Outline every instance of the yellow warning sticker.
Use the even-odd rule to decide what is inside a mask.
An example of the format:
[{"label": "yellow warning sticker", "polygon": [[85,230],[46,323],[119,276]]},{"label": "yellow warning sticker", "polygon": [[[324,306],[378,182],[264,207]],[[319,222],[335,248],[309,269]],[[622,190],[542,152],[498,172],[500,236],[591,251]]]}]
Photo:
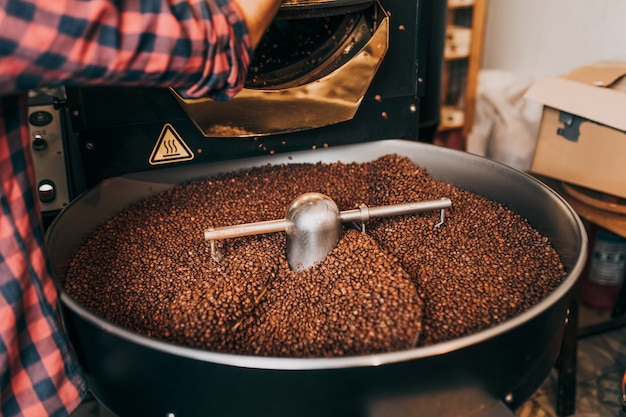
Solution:
[{"label": "yellow warning sticker", "polygon": [[168,123],[164,125],[157,142],[151,154],[149,161],[150,165],[156,165],[188,161],[194,159],[194,154],[178,133],[176,131],[171,124]]}]

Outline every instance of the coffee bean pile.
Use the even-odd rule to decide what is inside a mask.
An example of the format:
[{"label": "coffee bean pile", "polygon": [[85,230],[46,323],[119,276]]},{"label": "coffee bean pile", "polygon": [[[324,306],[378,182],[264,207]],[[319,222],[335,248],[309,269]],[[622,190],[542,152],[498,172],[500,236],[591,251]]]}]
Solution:
[{"label": "coffee bean pile", "polygon": [[[295,164],[257,167],[182,184],[128,207],[96,229],[72,260],[64,284],[67,293],[89,310],[114,323],[153,338],[214,351],[279,357],[321,357],[354,355],[401,350],[441,342],[489,328],[528,309],[549,294],[567,274],[551,243],[518,215],[497,203],[430,177],[428,172],[401,155],[387,155],[369,163]],[[320,192],[331,197],[342,211],[362,205],[375,206],[449,197],[453,203],[442,226],[435,229],[439,211],[373,220],[366,225],[366,235],[345,224],[340,242],[324,261],[298,274],[290,270],[285,257],[285,235],[278,233],[237,238],[215,242],[223,257],[219,263],[211,258],[210,244],[203,239],[204,228],[284,218],[286,208],[296,197],[307,192]]]},{"label": "coffee bean pile", "polygon": [[296,274],[285,264],[281,266],[280,271],[268,288],[257,308],[241,323],[241,327],[232,333],[233,339],[225,350],[255,355],[310,357],[352,355],[400,350],[415,346],[421,327],[422,303],[408,275],[393,257],[382,251],[372,238],[355,230],[347,230],[342,240],[322,263]]}]

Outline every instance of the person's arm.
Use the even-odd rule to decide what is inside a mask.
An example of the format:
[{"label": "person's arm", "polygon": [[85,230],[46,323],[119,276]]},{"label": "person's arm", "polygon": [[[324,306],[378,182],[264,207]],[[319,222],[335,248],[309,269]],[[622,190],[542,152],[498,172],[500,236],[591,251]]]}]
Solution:
[{"label": "person's arm", "polygon": [[283,0],[234,0],[238,5],[244,17],[249,33],[253,47],[257,45],[266,30],[270,24],[279,7]]},{"label": "person's arm", "polygon": [[211,97],[218,100],[225,100],[235,95],[243,86],[252,55],[252,42],[259,39],[280,4],[280,0],[154,0],[119,2],[104,0],[5,0],[6,7],[0,15],[0,94],[22,92],[32,88],[62,85],[143,85],[176,87],[183,95],[194,97]]}]

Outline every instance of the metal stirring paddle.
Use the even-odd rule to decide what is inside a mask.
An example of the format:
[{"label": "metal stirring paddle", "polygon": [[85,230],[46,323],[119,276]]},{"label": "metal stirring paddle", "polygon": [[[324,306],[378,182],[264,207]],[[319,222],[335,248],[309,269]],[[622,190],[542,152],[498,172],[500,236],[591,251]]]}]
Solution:
[{"label": "metal stirring paddle", "polygon": [[313,266],[317,262],[324,260],[330,251],[335,248],[339,240],[341,232],[341,224],[349,222],[360,222],[362,231],[365,231],[365,224],[372,218],[378,218],[410,214],[428,211],[440,210],[440,218],[434,227],[438,227],[444,222],[446,209],[451,207],[451,200],[446,198],[401,204],[373,207],[361,206],[357,209],[340,211],[334,201],[326,195],[319,193],[305,193],[295,199],[288,208],[284,219],[250,223],[206,229],[204,233],[205,240],[211,242],[211,254],[214,260],[219,262],[222,258],[215,246],[215,241],[224,239],[284,231],[286,235],[286,253],[288,262],[292,270],[298,272]]}]

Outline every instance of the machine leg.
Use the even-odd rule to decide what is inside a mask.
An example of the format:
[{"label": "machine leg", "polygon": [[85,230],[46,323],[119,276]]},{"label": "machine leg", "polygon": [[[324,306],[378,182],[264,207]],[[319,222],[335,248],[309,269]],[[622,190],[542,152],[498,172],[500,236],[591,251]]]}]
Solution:
[{"label": "machine leg", "polygon": [[576,372],[577,356],[578,324],[579,309],[577,296],[573,296],[570,305],[568,319],[566,325],[561,350],[556,364],[556,368],[558,373],[557,392],[557,416],[562,417],[570,416],[575,413],[576,405]]}]

